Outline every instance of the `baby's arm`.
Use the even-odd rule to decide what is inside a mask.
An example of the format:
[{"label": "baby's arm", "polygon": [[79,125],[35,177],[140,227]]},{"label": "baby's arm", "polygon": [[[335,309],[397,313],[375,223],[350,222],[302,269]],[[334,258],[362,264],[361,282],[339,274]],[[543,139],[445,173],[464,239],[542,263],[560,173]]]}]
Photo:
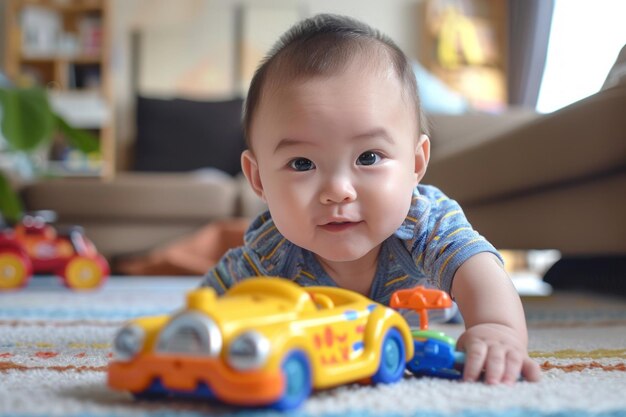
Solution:
[{"label": "baby's arm", "polygon": [[490,384],[504,383],[511,384],[515,382],[521,373],[526,380],[537,381],[541,378],[538,364],[529,358],[527,350],[528,337],[523,309],[520,299],[510,279],[497,258],[492,253],[478,253],[462,264],[455,274],[452,286],[452,294],[459,307],[465,322],[466,330],[458,340],[457,349],[466,352],[464,380],[475,381],[484,368],[486,382]]}]

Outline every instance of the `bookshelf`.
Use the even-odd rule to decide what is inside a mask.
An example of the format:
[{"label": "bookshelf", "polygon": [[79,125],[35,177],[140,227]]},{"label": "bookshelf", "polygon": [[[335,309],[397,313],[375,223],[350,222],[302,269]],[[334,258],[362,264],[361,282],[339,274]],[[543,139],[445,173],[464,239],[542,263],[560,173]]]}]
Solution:
[{"label": "bookshelf", "polygon": [[506,107],[508,101],[507,82],[508,35],[507,2],[503,0],[424,0],[421,4],[419,24],[420,32],[419,58],[424,66],[454,90],[466,97],[475,109],[490,111],[499,111]]},{"label": "bookshelf", "polygon": [[109,0],[7,0],[5,16],[5,68],[8,78],[21,85],[39,85],[47,88],[53,108],[75,127],[91,131],[100,139],[100,154],[85,156],[69,148],[62,138],[57,138],[50,151],[48,166],[48,174],[64,176],[88,176],[111,177],[115,174],[115,148],[114,123],[110,83],[109,44]]}]

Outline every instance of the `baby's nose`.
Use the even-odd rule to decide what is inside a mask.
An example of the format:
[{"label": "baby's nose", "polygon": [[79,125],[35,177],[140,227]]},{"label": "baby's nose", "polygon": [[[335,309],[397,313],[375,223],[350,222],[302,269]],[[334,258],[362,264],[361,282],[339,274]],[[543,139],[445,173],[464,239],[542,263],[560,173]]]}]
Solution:
[{"label": "baby's nose", "polygon": [[323,204],[333,204],[350,202],[355,200],[357,195],[356,191],[350,179],[344,176],[335,176],[327,181],[324,185],[320,193],[320,202]]}]

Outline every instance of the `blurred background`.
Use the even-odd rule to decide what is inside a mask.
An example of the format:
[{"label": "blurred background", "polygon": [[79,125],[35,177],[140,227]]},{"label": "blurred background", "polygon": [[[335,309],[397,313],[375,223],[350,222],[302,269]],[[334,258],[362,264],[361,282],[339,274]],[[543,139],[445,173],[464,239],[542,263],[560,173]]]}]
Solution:
[{"label": "blurred background", "polygon": [[[22,192],[28,209],[48,208],[58,211],[62,222],[84,224],[107,256],[112,257],[154,249],[195,230],[199,225],[218,219],[249,216],[261,207],[240,190],[198,203],[186,194],[168,197],[168,189],[191,183],[185,173],[211,170],[238,181],[238,160],[243,144],[239,131],[240,105],[254,70],[278,36],[298,20],[322,12],[340,13],[361,19],[390,36],[411,58],[433,133],[433,182],[467,205],[469,218],[485,224],[485,234],[506,250],[513,268],[534,269],[541,275],[563,253],[612,255],[625,253],[624,242],[608,245],[570,244],[594,239],[563,237],[567,224],[548,232],[562,240],[529,238],[523,234],[530,229],[520,219],[527,215],[534,224],[551,224],[550,202],[539,203],[542,219],[534,219],[531,206],[492,226],[493,211],[482,212],[473,208],[531,191],[535,195],[587,175],[623,170],[626,159],[623,148],[615,148],[611,155],[584,172],[561,172],[558,154],[563,144],[549,145],[537,160],[524,163],[519,149],[534,148],[531,142],[521,142],[487,157],[472,153],[469,148],[481,150],[485,142],[514,143],[509,134],[538,136],[523,130],[602,90],[626,40],[626,3],[612,0],[92,0],[0,0],[0,85],[16,88],[34,85],[46,87],[53,108],[73,125],[93,132],[101,143],[99,151],[86,155],[73,149],[60,136],[36,155],[26,158],[35,169],[24,169],[20,156],[0,144],[0,168],[9,173]],[[114,232],[108,221],[135,232],[151,220],[162,227],[187,216],[186,226],[147,236],[135,246]],[[468,172],[458,161],[485,168],[484,159],[503,161],[508,171]],[[185,214],[181,208],[153,208],[179,199],[183,208],[196,204],[207,215]],[[155,186],[161,197],[142,195],[138,204],[127,202],[138,197],[132,186],[147,193],[153,186],[148,177],[160,178]],[[519,176],[528,176],[515,163],[535,172],[538,181],[520,183]],[[609,209],[621,223],[611,225],[620,233],[625,229],[618,204]],[[215,200],[234,200],[226,210],[212,213]],[[607,136],[624,139],[623,126]],[[472,178],[471,186],[457,181],[463,176]],[[548,155],[551,171],[540,168]],[[549,130],[550,138],[570,133]],[[569,120],[553,122],[559,126],[571,125]],[[515,221],[519,230],[506,227]],[[462,172],[449,169],[453,162]],[[175,220],[166,217],[178,210]],[[506,232],[511,239],[497,237]]]},{"label": "blurred background", "polygon": [[[511,105],[527,107],[546,114],[599,91],[626,38],[626,27],[622,21],[626,5],[613,0],[551,0],[547,1],[491,0],[332,0],[71,0],[3,0],[0,4],[1,66],[4,74],[19,84],[39,84],[50,88],[55,102],[69,118],[82,125],[116,126],[106,140],[116,143],[105,145],[105,170],[132,169],[129,150],[134,139],[134,109],[136,96],[175,97],[216,100],[243,96],[256,66],[280,34],[299,19],[323,12],[345,14],[361,19],[390,36],[408,55],[423,67],[417,70],[423,84],[435,84],[437,95],[424,98],[433,111],[452,112],[471,110],[498,112]],[[422,89],[430,93],[430,86],[422,85]]]}]

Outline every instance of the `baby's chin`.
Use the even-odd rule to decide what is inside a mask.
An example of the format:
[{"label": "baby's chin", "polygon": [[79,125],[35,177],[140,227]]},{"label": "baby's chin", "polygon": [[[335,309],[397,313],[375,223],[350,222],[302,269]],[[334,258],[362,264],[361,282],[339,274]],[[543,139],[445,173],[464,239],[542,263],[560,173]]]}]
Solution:
[{"label": "baby's chin", "polygon": [[369,254],[374,249],[379,245],[372,247],[348,248],[336,246],[332,247],[327,246],[322,248],[304,248],[314,253],[317,258],[323,261],[330,262],[352,262],[357,261]]}]

